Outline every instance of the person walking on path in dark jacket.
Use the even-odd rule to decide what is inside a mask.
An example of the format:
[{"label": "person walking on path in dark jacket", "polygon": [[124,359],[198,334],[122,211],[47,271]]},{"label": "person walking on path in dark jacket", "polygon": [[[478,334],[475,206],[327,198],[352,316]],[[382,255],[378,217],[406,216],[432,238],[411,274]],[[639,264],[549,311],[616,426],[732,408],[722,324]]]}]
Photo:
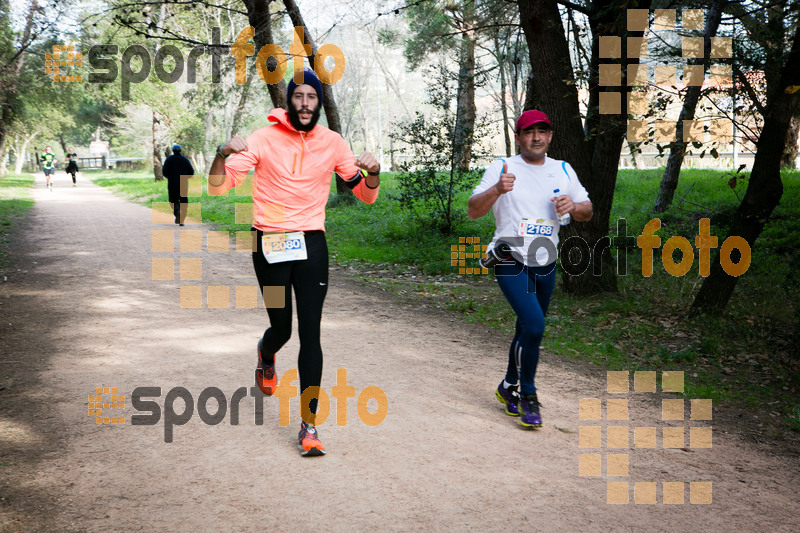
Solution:
[{"label": "person walking on path in dark jacket", "polygon": [[74,188],[76,185],[76,174],[79,170],[77,163],[78,157],[73,148],[71,148],[66,155],[68,163],[65,169],[67,173],[71,175]]},{"label": "person walking on path in dark jacket", "polygon": [[188,203],[188,197],[183,195],[188,193],[188,179],[194,175],[194,169],[189,160],[181,154],[181,147],[178,143],[172,146],[173,154],[166,159],[162,168],[162,174],[168,179],[168,185],[169,201],[172,205],[173,209],[175,223],[183,226],[186,215]]}]

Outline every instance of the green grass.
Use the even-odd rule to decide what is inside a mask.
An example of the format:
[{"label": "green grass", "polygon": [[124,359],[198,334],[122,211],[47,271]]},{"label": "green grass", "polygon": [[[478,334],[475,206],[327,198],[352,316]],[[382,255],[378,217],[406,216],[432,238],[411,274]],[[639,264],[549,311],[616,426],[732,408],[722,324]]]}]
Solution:
[{"label": "green grass", "polygon": [[[641,250],[635,248],[627,253],[628,272],[618,278],[619,292],[587,298],[574,298],[557,287],[549,311],[543,349],[558,356],[587,362],[612,370],[685,370],[686,397],[705,398],[751,406],[767,403],[780,413],[785,427],[800,427],[800,363],[795,356],[800,346],[800,277],[795,266],[800,259],[800,172],[785,172],[783,198],[753,249],[751,266],[740,279],[727,310],[715,316],[688,317],[689,308],[703,278],[699,277],[697,257],[687,275],[675,278],[664,270],[659,253],[654,256],[654,274],[646,279],[641,272]],[[462,217],[456,236],[444,236],[426,228],[424,214],[402,210],[395,199],[398,192],[393,174],[382,174],[381,196],[374,205],[346,202],[334,196],[328,205],[326,228],[333,262],[355,268],[366,283],[376,284],[403,299],[457,312],[467,321],[489,325],[510,335],[516,318],[489,275],[460,275],[450,264],[450,248],[462,237],[480,237],[483,244],[490,240],[495,225],[491,215],[472,222]],[[657,233],[664,244],[671,236],[683,236],[693,244],[700,218],[711,219],[711,233],[724,242],[731,217],[747,184],[740,182],[735,191],[726,185],[730,176],[716,170],[684,170],[671,208],[659,216],[663,226]],[[609,233],[616,233],[616,220],[626,219],[629,235],[638,235],[649,220],[663,170],[619,171]],[[94,181],[144,204],[166,201],[166,182],[157,184],[145,173],[114,179],[110,173]],[[249,201],[245,196],[199,197],[204,221],[229,230],[248,230],[248,224],[235,224],[233,203]],[[456,208],[464,212],[469,192],[459,195]]]},{"label": "green grass", "polygon": [[[329,207],[326,224],[332,255],[335,261],[345,265],[370,264],[392,269],[401,274],[411,266],[429,275],[451,274],[449,245],[458,243],[458,237],[446,237],[429,228],[421,222],[425,220],[424,214],[401,209],[395,198],[398,193],[394,174],[384,173],[381,177],[381,192],[375,204],[369,205],[361,203]],[[460,195],[454,205],[456,210],[464,214],[458,234],[476,235],[490,231],[489,219],[471,223],[466,221],[465,207],[468,196],[466,193]]]},{"label": "green grass", "polygon": [[791,429],[796,432],[800,432],[800,405],[797,405],[790,413],[787,417],[789,421]]},{"label": "green grass", "polygon": [[152,172],[142,171],[134,171],[126,172],[102,170],[86,175],[96,184],[108,188],[118,195],[127,199],[150,206],[155,202],[164,202],[168,201],[167,188],[167,181],[155,182]]},{"label": "green grass", "polygon": [[32,175],[22,175],[8,174],[0,180],[0,268],[6,268],[10,265],[8,234],[11,227],[27,214],[33,205],[30,190],[35,180]]},{"label": "green grass", "polygon": [[[108,188],[117,195],[126,199],[151,207],[156,203],[168,203],[167,179],[156,182],[151,171],[132,171],[121,173],[117,171],[102,171],[94,173],[90,177],[95,184]],[[201,182],[202,197],[188,197],[188,203],[201,203],[202,221],[213,225],[219,229],[233,231],[243,231],[250,229],[250,224],[235,224],[235,203],[249,202],[249,198],[232,194],[225,196],[211,196],[206,193],[206,180],[202,177]],[[234,192],[243,193],[250,186],[246,184]]]}]

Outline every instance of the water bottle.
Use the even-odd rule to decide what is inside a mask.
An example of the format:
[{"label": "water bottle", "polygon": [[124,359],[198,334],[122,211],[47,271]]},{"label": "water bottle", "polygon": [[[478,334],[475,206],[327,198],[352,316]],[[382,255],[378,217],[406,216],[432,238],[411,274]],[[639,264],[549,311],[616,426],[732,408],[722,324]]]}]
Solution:
[{"label": "water bottle", "polygon": [[506,241],[498,241],[495,246],[484,255],[479,261],[480,266],[485,269],[490,269],[502,262],[509,260],[511,257],[511,247]]},{"label": "water bottle", "polygon": [[[563,214],[565,215],[558,216],[557,212],[556,211],[556,216],[558,219],[560,226],[564,226],[570,223],[571,219],[571,217],[569,213]],[[554,189],[553,192],[556,197],[559,196],[560,189]]]}]

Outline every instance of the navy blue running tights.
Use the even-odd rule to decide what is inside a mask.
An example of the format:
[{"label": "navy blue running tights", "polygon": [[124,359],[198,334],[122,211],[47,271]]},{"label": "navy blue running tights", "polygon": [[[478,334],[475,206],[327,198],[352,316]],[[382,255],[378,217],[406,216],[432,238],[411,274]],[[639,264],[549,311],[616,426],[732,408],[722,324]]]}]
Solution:
[{"label": "navy blue running tights", "polygon": [[509,359],[505,381],[511,384],[520,383],[520,395],[536,393],[534,381],[539,358],[539,349],[545,326],[545,317],[554,288],[556,276],[555,264],[543,266],[526,266],[515,260],[513,264],[509,263],[497,265],[495,269],[497,283],[517,316],[515,334],[509,349]]}]

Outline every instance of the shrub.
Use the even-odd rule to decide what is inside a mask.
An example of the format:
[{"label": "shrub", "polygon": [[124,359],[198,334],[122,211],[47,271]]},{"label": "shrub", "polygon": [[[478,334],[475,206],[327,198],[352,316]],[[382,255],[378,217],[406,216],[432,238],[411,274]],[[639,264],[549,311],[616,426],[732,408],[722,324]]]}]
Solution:
[{"label": "shrub", "polygon": [[[460,122],[451,107],[454,103],[456,75],[442,64],[437,68],[429,69],[427,92],[431,112],[424,114],[418,111],[414,120],[400,123],[392,137],[410,147],[414,157],[408,162],[400,165],[401,172],[397,178],[399,193],[394,196],[403,208],[408,209],[419,223],[447,235],[454,234],[459,223],[466,219],[463,208],[454,208],[454,203],[458,194],[471,188],[482,174],[483,169],[465,169],[458,164],[463,158],[464,146],[457,146],[456,138],[480,139],[471,128],[466,135],[457,135],[458,129],[469,127]],[[478,150],[474,144],[469,159],[475,161]],[[476,119],[476,124],[483,124],[484,120]]]}]

